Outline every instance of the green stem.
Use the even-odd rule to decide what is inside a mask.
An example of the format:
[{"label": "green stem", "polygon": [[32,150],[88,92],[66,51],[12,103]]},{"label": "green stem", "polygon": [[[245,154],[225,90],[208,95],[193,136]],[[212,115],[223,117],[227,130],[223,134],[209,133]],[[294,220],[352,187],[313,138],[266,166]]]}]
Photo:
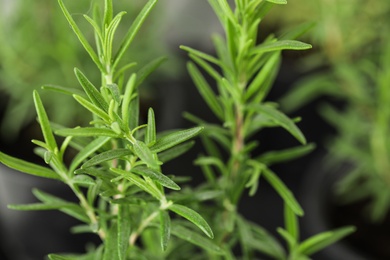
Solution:
[{"label": "green stem", "polygon": [[135,243],[140,235],[143,231],[150,223],[152,221],[159,215],[159,211],[155,211],[149,215],[146,219],[142,221],[137,230],[133,232],[130,236],[129,242],[130,246],[134,246]]}]

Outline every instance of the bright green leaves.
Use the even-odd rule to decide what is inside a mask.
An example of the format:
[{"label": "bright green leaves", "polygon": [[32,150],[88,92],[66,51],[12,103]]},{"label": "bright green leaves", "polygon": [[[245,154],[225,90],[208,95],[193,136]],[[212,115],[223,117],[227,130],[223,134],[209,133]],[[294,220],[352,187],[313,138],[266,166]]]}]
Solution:
[{"label": "bright green leaves", "polygon": [[74,71],[77,78],[80,84],[89,98],[92,103],[99,108],[106,112],[108,111],[108,104],[107,102],[102,95],[96,88],[87,78],[79,69],[75,68]]},{"label": "bright green leaves", "polygon": [[248,106],[248,110],[253,111],[264,116],[269,118],[269,119],[285,129],[292,135],[300,142],[303,144],[306,144],[306,140],[303,134],[291,119],[289,118],[281,112],[269,105],[264,104],[264,105],[259,104],[257,105],[253,105],[249,107]]},{"label": "bright green leaves", "polygon": [[92,47],[65,6],[62,0],[58,0],[60,6],[68,22],[82,45],[103,75],[112,75],[127,50],[134,39],[141,26],[157,2],[157,0],[150,0],[145,6],[135,20],[123,39],[119,49],[115,55],[113,52],[114,36],[123,16],[127,12],[121,12],[113,17],[112,1],[105,1],[103,20],[101,27],[97,21],[86,15],[84,17],[92,26],[92,27],[96,36],[97,53]]},{"label": "bright green leaves", "polygon": [[129,242],[128,242],[131,232],[131,214],[130,209],[128,205],[120,205],[118,211],[118,218],[117,233],[118,239],[117,237],[118,245],[117,243],[118,251],[118,255],[120,260],[126,260],[127,250],[129,246]]},{"label": "bright green leaves", "polygon": [[105,71],[104,67],[100,61],[98,56],[83,34],[78,26],[65,6],[62,0],[58,0],[58,2],[65,16],[73,31],[76,35],[80,42],[83,46],[94,62],[101,71]]},{"label": "bright green leaves", "polygon": [[164,210],[161,210],[159,214],[160,214],[160,233],[161,247],[163,251],[166,251],[171,234],[171,220],[168,212]]},{"label": "bright green leaves", "polygon": [[35,92],[33,93],[35,106],[38,116],[39,122],[41,126],[42,133],[45,140],[45,142],[49,151],[54,152],[58,150],[56,142],[53,134],[52,131],[49,120],[46,113],[39,95],[37,91],[33,91]]},{"label": "bright green leaves", "polygon": [[141,26],[157,2],[157,0],[149,0],[148,2],[141,11],[137,17],[134,21],[124,38],[117,53],[114,58],[114,62],[113,67],[115,69],[122,58],[124,54],[134,39]]},{"label": "bright green leaves", "polygon": [[127,149],[117,149],[113,150],[110,150],[100,153],[93,157],[82,165],[81,168],[87,168],[100,164],[104,162],[110,161],[114,159],[118,159],[123,158],[131,154],[131,151]]},{"label": "bright green leaves", "polygon": [[176,204],[172,204],[174,205],[169,206],[169,210],[170,210],[183,217],[190,221],[194,224],[205,233],[208,237],[213,238],[214,236],[213,232],[208,224],[200,214],[193,210],[185,206]]},{"label": "bright green leaves", "polygon": [[[203,99],[213,113],[221,122],[221,126],[213,126],[189,114],[187,118],[205,127],[202,137],[207,155],[200,156],[195,163],[201,166],[209,185],[224,192],[223,199],[224,210],[222,223],[215,223],[220,229],[225,231],[227,236],[231,236],[231,240],[225,243],[230,250],[239,241],[245,259],[253,257],[253,252],[259,250],[280,259],[285,257],[280,247],[271,252],[271,250],[254,246],[251,242],[256,234],[248,223],[238,220],[238,225],[234,224],[237,217],[235,210],[238,202],[245,188],[249,189],[250,195],[254,195],[257,191],[260,178],[264,178],[275,190],[280,196],[294,217],[303,215],[303,210],[292,193],[279,177],[268,168],[272,164],[292,159],[305,154],[314,148],[309,146],[266,153],[252,160],[253,154],[259,143],[255,140],[250,139],[254,134],[258,134],[264,127],[282,127],[302,144],[306,144],[306,139],[294,121],[277,109],[278,105],[264,102],[272,87],[278,71],[283,50],[305,50],[311,48],[311,45],[285,37],[279,39],[272,35],[266,38],[263,43],[258,43],[258,27],[263,18],[274,4],[287,4],[286,0],[253,1],[235,0],[235,10],[227,0],[209,0],[210,4],[220,21],[225,32],[225,37],[215,37],[214,42],[217,58],[205,53],[188,47],[182,47],[194,62],[187,65],[188,72]],[[287,228],[294,240],[296,236],[293,222]],[[290,35],[296,37],[304,28]],[[214,79],[215,89],[210,83],[209,78]],[[205,77],[198,68],[202,69],[209,77]]]},{"label": "bright green leaves", "polygon": [[88,101],[82,97],[77,95],[73,95],[74,99],[77,101],[84,107],[92,113],[96,115],[106,122],[108,122],[110,121],[110,117],[109,116],[104,110],[92,103]]},{"label": "bright green leaves", "polygon": [[145,143],[149,145],[153,145],[156,141],[156,129],[154,112],[152,108],[151,107],[148,111],[148,121],[145,136]]},{"label": "bright green leaves", "polygon": [[295,214],[299,216],[303,216],[303,211],[301,207],[291,192],[279,178],[277,175],[270,170],[266,168],[263,172],[263,176],[278,193],[283,199],[288,206],[292,209]]},{"label": "bright green leaves", "polygon": [[171,231],[172,235],[173,235],[200,247],[213,254],[219,255],[223,255],[224,251],[212,241],[191,230],[182,226],[177,225],[172,227]]},{"label": "bright green leaves", "polygon": [[287,4],[287,0],[265,0],[268,2],[276,4]]},{"label": "bright green leaves", "polygon": [[274,51],[289,50],[306,50],[311,48],[312,46],[309,44],[304,43],[299,41],[291,40],[282,40],[278,41],[261,44],[251,50],[250,55],[254,55],[256,54],[270,52]]},{"label": "bright green leaves", "polygon": [[[213,238],[213,233],[209,225],[200,214],[186,206],[173,203],[165,192],[179,193],[181,189],[176,180],[162,173],[162,163],[174,159],[190,149],[194,143],[192,139],[202,132],[203,127],[198,127],[158,134],[154,110],[149,108],[146,122],[140,115],[140,98],[138,89],[148,76],[164,62],[166,58],[157,58],[140,68],[127,74],[127,69],[134,67],[135,63],[119,65],[140,28],[158,0],[149,0],[127,31],[121,44],[115,42],[116,34],[125,12],[114,14],[113,0],[104,0],[104,12],[100,13],[99,3],[95,3],[92,17],[84,15],[85,20],[91,25],[95,38],[96,47],[92,47],[86,35],[81,30],[64,4],[64,0],[58,0],[61,9],[71,28],[90,57],[100,71],[99,82],[94,78],[89,78],[79,69],[75,67],[74,72],[81,88],[76,90],[63,87],[48,85],[43,88],[72,96],[86,111],[91,113],[91,121],[89,126],[67,128],[50,122],[38,93],[34,91],[34,101],[44,141],[33,140],[38,147],[37,152],[52,169],[47,168],[11,157],[0,152],[0,162],[19,171],[41,177],[60,180],[72,190],[79,201],[75,203],[66,201],[44,192],[35,190],[34,194],[40,202],[26,205],[11,205],[10,208],[21,210],[59,210],[83,222],[83,225],[72,228],[74,232],[93,232],[101,238],[102,244],[93,252],[86,254],[85,258],[126,260],[138,250],[138,244],[143,244],[145,252],[157,245],[159,250],[169,252],[169,242],[172,234],[206,250],[220,254],[222,250],[207,238],[194,231],[184,228],[183,221],[171,221],[170,213],[175,213],[191,222],[209,237]],[[159,218],[161,239],[159,245],[154,240],[146,241],[151,227],[155,227],[157,215]],[[52,254],[49,259],[81,259],[85,256],[67,255],[62,256]],[[74,157],[65,163],[63,159],[64,154]],[[62,140],[62,144],[59,149],[56,143]],[[142,243],[138,243],[137,239],[143,239]],[[56,140],[53,133],[60,137]],[[72,148],[70,153],[67,148]],[[202,195],[207,197],[207,192]]]},{"label": "bright green leaves", "polygon": [[135,122],[130,124],[130,122],[135,120],[137,119],[133,117],[138,115],[138,113],[129,113],[133,111],[130,110],[132,106],[131,105],[135,103],[137,99],[137,95],[136,86],[137,75],[136,74],[132,74],[129,79],[126,85],[125,89],[121,108],[121,112],[123,120],[123,123],[126,128],[126,132],[127,130],[128,132],[130,127],[131,129],[131,125],[135,124]]},{"label": "bright green leaves", "polygon": [[256,97],[256,100],[260,100],[260,101],[264,99],[268,93],[271,86],[271,84],[266,84],[270,75],[271,75],[274,70],[278,69],[278,65],[280,61],[280,53],[276,52],[275,52],[266,60],[264,65],[260,71],[257,74],[249,85],[245,94],[245,99],[248,100],[254,96]]},{"label": "bright green leaves", "polygon": [[126,179],[131,183],[135,185],[143,191],[150,194],[151,195],[156,199],[160,201],[164,200],[164,195],[157,185],[149,178],[145,178],[145,179],[140,177],[136,174],[126,171],[120,169],[112,168],[111,167],[111,171]]},{"label": "bright green leaves", "polygon": [[299,245],[298,250],[301,254],[308,255],[308,256],[313,254],[323,249],[332,244],[349,235],[354,232],[355,232],[356,228],[352,227],[344,227],[335,230],[329,231],[324,232],[316,235],[309,238],[304,241]]},{"label": "bright green leaves", "polygon": [[103,47],[103,52],[105,59],[105,63],[107,64],[111,64],[112,60],[113,47],[114,35],[117,28],[122,18],[122,16],[126,14],[126,12],[119,12],[115,17],[110,23],[109,25],[105,25],[104,32],[103,36],[104,35],[102,43]]},{"label": "bright green leaves", "polygon": [[145,167],[136,167],[130,171],[126,171],[121,169],[111,168],[111,171],[126,179],[131,183],[137,186],[142,190],[148,193],[161,202],[165,199],[164,195],[158,185],[166,187],[173,190],[180,190],[180,187],[173,181],[165,175],[160,172],[156,170]]},{"label": "bright green leaves", "polygon": [[158,168],[160,163],[155,159],[155,155],[153,154],[149,148],[144,142],[136,140],[133,144],[133,149],[135,154],[149,167],[153,169],[157,169]]},{"label": "bright green leaves", "polygon": [[111,129],[103,128],[87,127],[83,127],[85,128],[72,128],[74,129],[66,128],[57,130],[55,133],[60,136],[68,136],[87,137],[91,137],[102,136],[115,138],[119,138],[120,136],[112,130]]},{"label": "bright green leaves", "polygon": [[135,173],[142,176],[147,177],[155,181],[165,187],[175,190],[180,190],[180,187],[173,181],[165,175],[160,172],[156,170],[145,167],[136,167],[131,170],[131,172]]},{"label": "bright green leaves", "polygon": [[11,168],[24,173],[45,178],[54,179],[60,179],[60,178],[54,171],[44,167],[31,163],[22,160],[5,154],[1,152],[0,153],[0,162],[5,165]]},{"label": "bright green leaves", "polygon": [[188,66],[188,70],[194,82],[203,98],[206,102],[212,111],[221,119],[223,118],[223,109],[213,91],[209,85],[200,72],[193,64],[189,63]]},{"label": "bright green leaves", "polygon": [[308,259],[313,254],[342,239],[355,231],[355,227],[345,227],[330,231],[326,231],[315,235],[306,239],[300,243],[299,228],[299,223],[296,215],[290,207],[285,204],[284,212],[284,216],[285,228],[278,228],[278,232],[283,238],[286,241],[289,248],[290,256],[289,258],[300,259]]},{"label": "bright green leaves", "polygon": [[177,131],[174,132],[163,136],[162,137],[157,139],[155,144],[151,147],[151,151],[155,152],[156,153],[164,151],[169,149],[194,137],[198,135],[203,129],[203,127],[195,127],[189,129]]},{"label": "bright green leaves", "polygon": [[28,211],[33,210],[58,210],[75,218],[85,223],[89,223],[88,217],[81,206],[75,203],[64,200],[53,195],[49,194],[35,188],[33,191],[34,196],[40,201],[40,203],[36,203],[21,205],[9,205],[8,207],[12,209],[19,210],[24,210]]}]

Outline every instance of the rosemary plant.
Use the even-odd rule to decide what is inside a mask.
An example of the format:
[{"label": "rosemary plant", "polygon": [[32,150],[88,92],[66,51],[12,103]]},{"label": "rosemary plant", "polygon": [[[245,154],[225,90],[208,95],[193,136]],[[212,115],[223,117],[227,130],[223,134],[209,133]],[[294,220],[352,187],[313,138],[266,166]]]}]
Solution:
[{"label": "rosemary plant", "polygon": [[[93,17],[83,15],[92,27],[96,41],[96,48],[92,46],[70,14],[62,0],[57,0],[73,31],[101,74],[101,81],[97,88],[78,67],[74,71],[82,90],[49,86],[43,88],[70,95],[93,116],[89,126],[66,128],[50,122],[38,91],[34,91],[33,98],[44,140],[32,140],[37,146],[36,153],[43,158],[48,168],[15,158],[0,152],[0,162],[21,172],[63,182],[73,191],[80,203],[73,203],[36,189],[32,192],[40,202],[26,205],[9,205],[14,210],[59,210],[79,220],[82,224],[73,228],[73,232],[93,232],[102,240],[101,245],[88,251],[85,255],[65,255],[49,254],[50,259],[233,259],[238,258],[253,259],[259,251],[275,259],[307,259],[312,254],[350,233],[354,229],[348,228],[326,232],[300,242],[297,216],[303,216],[303,211],[291,192],[269,167],[274,164],[306,154],[313,149],[313,145],[306,145],[305,137],[295,124],[299,119],[290,119],[278,110],[278,104],[265,100],[278,71],[282,50],[308,50],[311,45],[294,40],[307,29],[302,27],[279,37],[271,35],[258,44],[258,26],[273,4],[286,4],[286,0],[235,0],[235,10],[224,0],[210,0],[210,4],[220,20],[226,34],[225,38],[218,36],[214,38],[217,57],[202,52],[185,46],[180,47],[188,52],[193,61],[188,64],[188,70],[204,100],[219,120],[220,124],[206,122],[187,112],[186,117],[200,125],[189,129],[157,133],[153,108],[149,109],[145,122],[139,117],[139,89],[146,77],[154,71],[165,59],[159,58],[140,69],[127,75],[135,63],[123,63],[123,57],[146,18],[158,1],[149,0],[132,24],[116,51],[115,32],[125,12],[121,12],[114,16],[112,0],[105,0],[102,15],[98,4],[94,9]],[[248,188],[251,195],[256,194],[260,177],[268,181],[280,195],[285,205],[285,228],[279,228],[278,232],[288,243],[288,252],[260,226],[245,219],[237,210],[242,195]],[[187,151],[194,143],[190,140],[202,132],[201,137],[207,154],[195,160],[205,174],[206,182],[196,188],[181,189],[179,185],[180,178],[162,173],[162,164],[175,158]],[[252,138],[264,127],[283,127],[303,145],[280,151],[271,151],[258,155],[254,151],[260,144]],[[216,92],[209,84],[198,67],[202,68],[216,83]],[[71,148],[75,154],[69,163],[65,163],[64,156]]]},{"label": "rosemary plant", "polygon": [[[85,15],[85,19],[91,24],[96,37],[96,51],[90,44],[73,19],[62,0],[58,0],[59,4],[72,29],[101,74],[101,87],[97,88],[80,69],[75,68],[74,72],[83,90],[46,86],[44,88],[72,95],[77,102],[93,115],[90,127],[63,128],[50,122],[38,92],[34,90],[34,102],[43,134],[44,140],[32,140],[38,146],[36,153],[44,159],[49,168],[22,161],[0,152],[0,161],[10,167],[29,174],[61,181],[71,189],[79,200],[79,204],[69,202],[39,190],[33,190],[34,195],[42,202],[28,205],[11,205],[10,208],[21,210],[45,210],[58,209],[78,219],[85,224],[74,228],[73,232],[94,232],[102,239],[102,246],[89,254],[97,259],[126,259],[151,254],[157,243],[165,252],[171,234],[193,242],[200,240],[206,245],[205,238],[196,235],[192,238],[194,231],[179,222],[171,222],[168,211],[174,212],[195,224],[209,237],[213,238],[213,232],[207,223],[197,212],[183,205],[167,199],[165,189],[180,190],[179,186],[172,179],[161,173],[161,164],[174,158],[189,149],[193,143],[187,141],[198,134],[203,129],[199,127],[157,135],[153,109],[149,109],[146,123],[139,124],[139,102],[138,87],[148,75],[162,63],[163,59],[158,58],[125,79],[125,72],[136,64],[132,63],[121,65],[121,61],[139,29],[157,2],[152,0],[148,2],[130,27],[117,52],[113,52],[113,47],[115,32],[125,12],[121,12],[114,16],[112,0],[105,0],[103,16],[99,14],[99,9],[95,7],[93,18]],[[140,246],[139,241],[145,233],[145,229],[156,226],[156,233],[162,240],[146,239],[152,234],[145,235],[145,241]],[[78,151],[69,164],[64,163],[64,154],[71,147]],[[49,259],[64,259],[56,255],[49,255]],[[54,133],[63,138],[61,143],[54,137]],[[142,247],[145,253],[139,253]],[[169,255],[170,250],[164,254]]]},{"label": "rosemary plant", "polygon": [[[300,243],[299,238],[297,216],[303,216],[303,211],[291,192],[270,168],[273,164],[301,156],[311,151],[315,146],[306,143],[305,137],[295,124],[299,119],[291,120],[278,109],[278,104],[265,100],[277,74],[282,50],[305,50],[312,47],[308,44],[294,40],[308,30],[311,25],[304,25],[281,36],[270,35],[262,42],[258,44],[258,26],[274,4],[286,4],[286,1],[256,1],[236,0],[234,10],[226,0],[209,0],[211,5],[219,19],[225,32],[225,38],[218,36],[213,37],[217,57],[205,53],[186,46],[180,47],[188,52],[193,62],[188,63],[188,70],[194,82],[207,105],[221,124],[208,123],[197,117],[187,113],[185,117],[205,128],[201,136],[207,154],[199,157],[196,162],[203,170],[207,183],[201,189],[219,190],[222,194],[214,200],[215,205],[211,211],[215,233],[215,242],[226,251],[226,259],[233,259],[238,244],[244,259],[253,259],[257,250],[276,259],[304,259],[325,246],[350,233],[354,229],[348,227],[332,233],[324,233]],[[237,211],[238,205],[244,191],[248,188],[250,196],[256,194],[260,177],[267,181],[283,199],[285,206],[285,228],[279,228],[278,232],[289,244],[289,252],[285,253],[277,243],[259,226],[246,220]],[[260,144],[252,138],[261,130],[268,127],[281,127],[285,129],[303,145],[279,151],[271,151],[260,154],[254,152]],[[201,67],[216,84],[216,92],[209,84],[198,68]]]},{"label": "rosemary plant", "polygon": [[[99,74],[93,66],[89,66],[89,60],[86,53],[75,37],[69,37],[68,31],[69,23],[64,19],[56,1],[37,1],[25,2],[21,0],[16,0],[4,3],[4,7],[1,12],[0,25],[0,90],[5,93],[4,105],[4,113],[2,117],[0,131],[4,141],[16,138],[22,129],[33,122],[35,117],[31,96],[31,92],[46,83],[62,86],[74,86],[78,84],[76,78],[68,76],[68,68],[74,66],[82,68],[84,73],[88,74],[91,79],[99,78]],[[142,37],[137,38],[129,51],[134,60],[142,64],[155,57],[162,55],[167,55],[167,47],[156,40],[161,38],[155,25],[160,24],[162,16],[156,13],[150,17],[146,29],[142,33]],[[85,114],[72,97],[68,97],[57,93],[41,93],[41,97],[48,111],[50,117],[58,123],[68,125],[75,121],[86,121]],[[150,81],[157,77],[170,77],[173,73],[174,66],[165,66],[158,71],[144,82],[148,85],[141,90],[141,97],[150,89]],[[92,1],[76,1],[67,3],[68,8],[80,12],[90,11]],[[116,5],[119,10],[126,7],[128,16],[134,17],[141,9],[141,1],[135,3],[128,9],[125,2],[119,1]],[[78,21],[79,27],[83,30],[87,29],[89,25],[83,18],[81,14],[75,14],[74,19]],[[126,29],[123,23],[118,26],[118,35],[124,34]],[[88,40],[93,39],[93,33],[85,33]],[[8,13],[3,13],[9,7]],[[64,111],[63,107],[69,107]]]},{"label": "rosemary plant", "polygon": [[[349,204],[364,200],[368,201],[366,211],[372,221],[378,222],[384,219],[388,213],[390,208],[389,170],[390,148],[388,139],[390,118],[388,113],[389,91],[387,86],[389,81],[388,69],[389,65],[388,29],[385,25],[390,11],[390,6],[388,2],[370,1],[366,2],[358,0],[350,2],[348,6],[341,7],[339,1],[333,1],[331,5],[327,1],[317,0],[312,3],[316,8],[311,10],[321,13],[316,16],[318,23],[316,31],[310,36],[317,40],[321,50],[316,54],[307,58],[306,62],[315,73],[311,73],[297,84],[281,101],[286,110],[292,111],[306,104],[319,96],[327,95],[342,101],[344,105],[340,108],[329,104],[320,105],[320,114],[336,129],[337,133],[327,145],[329,153],[324,164],[332,172],[339,168],[345,171],[336,186],[337,200],[341,203]],[[355,30],[351,28],[356,19],[360,19],[365,26]],[[366,7],[370,5],[370,11],[365,13]]]}]

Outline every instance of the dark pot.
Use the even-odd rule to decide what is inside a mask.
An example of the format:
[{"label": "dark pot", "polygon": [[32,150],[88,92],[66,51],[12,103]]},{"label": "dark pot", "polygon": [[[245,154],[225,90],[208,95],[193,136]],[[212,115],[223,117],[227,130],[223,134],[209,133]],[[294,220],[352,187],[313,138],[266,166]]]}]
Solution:
[{"label": "dark pot", "polygon": [[341,241],[325,249],[313,257],[317,260],[332,260],[336,259],[349,260],[381,260],[390,259],[390,251],[388,246],[390,242],[390,219],[388,218],[380,225],[376,225],[369,222],[364,213],[366,201],[341,206],[333,188],[336,182],[341,179],[349,167],[347,164],[334,171],[323,169],[321,160],[317,160],[305,175],[300,192],[300,200],[305,211],[305,216],[302,220],[302,232],[305,237],[311,236],[323,231],[329,230],[348,225],[352,225],[357,228],[356,232],[350,235]]}]

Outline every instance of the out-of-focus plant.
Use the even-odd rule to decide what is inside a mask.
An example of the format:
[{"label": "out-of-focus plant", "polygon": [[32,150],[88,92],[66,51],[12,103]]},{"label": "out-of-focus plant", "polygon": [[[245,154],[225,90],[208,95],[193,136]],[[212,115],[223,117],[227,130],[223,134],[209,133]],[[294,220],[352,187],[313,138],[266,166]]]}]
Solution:
[{"label": "out-of-focus plant", "polygon": [[345,202],[353,202],[364,199],[370,199],[368,211],[372,220],[378,221],[384,218],[390,209],[390,188],[389,184],[390,156],[390,112],[389,105],[390,99],[389,47],[390,43],[388,35],[390,34],[389,25],[390,5],[389,1],[363,1],[357,0],[346,2],[334,0],[317,0],[310,2],[311,10],[307,14],[315,14],[310,19],[318,19],[316,28],[311,35],[318,48],[315,55],[309,57],[304,61],[309,69],[315,72],[300,81],[291,93],[284,97],[281,102],[286,110],[292,111],[321,95],[329,95],[343,101],[344,105],[340,109],[330,105],[321,106],[320,111],[327,121],[337,129],[337,134],[329,144],[329,162],[335,165],[351,164],[351,168],[337,185],[337,192]]},{"label": "out-of-focus plant", "polygon": [[[95,72],[93,67],[88,65],[88,58],[80,45],[75,38],[69,36],[67,32],[69,26],[62,16],[61,11],[54,1],[14,1],[10,3],[5,3],[9,8],[4,8],[3,12],[8,11],[0,16],[0,89],[6,96],[2,101],[8,103],[1,123],[1,134],[6,138],[15,138],[24,126],[31,123],[34,117],[31,95],[32,90],[37,89],[42,85],[49,83],[54,85],[67,86],[71,87],[77,85],[75,78],[67,76],[67,67],[72,66],[83,67],[85,72],[89,74],[91,79],[99,80],[99,74]],[[159,35],[154,24],[159,22],[159,16],[153,15],[147,25],[150,29],[142,33],[142,37],[136,40],[131,50],[133,60],[142,64],[159,55],[166,54],[167,50],[162,42],[155,41]],[[48,109],[50,116],[58,122],[67,125],[73,122],[85,120],[85,115],[75,103],[72,98],[51,93],[50,95],[43,94],[42,98]],[[69,4],[69,9],[78,11],[72,15],[83,29],[89,25],[84,20],[80,11],[88,13],[92,12],[93,1],[75,1]],[[135,1],[129,10],[129,17],[133,17],[142,7],[142,1]],[[121,24],[118,30],[118,34],[123,34],[125,29]],[[164,69],[164,75],[172,74],[168,67]],[[124,8],[127,4],[119,1],[118,6]],[[86,34],[87,39],[92,39],[94,34]]]},{"label": "out-of-focus plant", "polygon": [[[92,30],[96,46],[92,46],[62,0],[57,0],[71,28],[95,65],[101,81],[95,84],[77,67],[74,72],[82,89],[44,86],[44,89],[70,94],[91,116],[90,126],[67,128],[50,121],[38,91],[33,91],[33,99],[44,140],[32,140],[37,147],[36,152],[49,167],[44,167],[12,157],[0,152],[0,162],[21,172],[63,182],[73,191],[79,203],[71,202],[36,189],[32,192],[40,202],[26,205],[10,205],[15,210],[59,210],[79,220],[82,224],[73,228],[73,232],[92,232],[101,239],[102,244],[90,249],[86,255],[49,255],[49,259],[107,259],[252,259],[260,252],[274,259],[305,260],[311,255],[353,231],[351,227],[322,233],[300,242],[298,219],[304,212],[290,190],[270,168],[273,164],[298,157],[312,151],[313,145],[306,145],[305,137],[296,125],[297,119],[292,120],[278,110],[278,104],[265,100],[278,71],[282,50],[308,50],[312,45],[294,40],[307,29],[302,27],[281,36],[270,35],[264,42],[258,43],[258,25],[274,4],[286,4],[285,0],[235,0],[234,10],[226,0],[209,0],[227,35],[214,37],[217,57],[183,46],[193,60],[188,65],[189,72],[202,97],[221,124],[208,123],[189,113],[186,117],[200,125],[189,129],[157,133],[154,110],[150,108],[145,123],[139,116],[139,88],[145,80],[165,59],[158,58],[128,76],[126,71],[134,66],[134,62],[124,61],[123,57],[147,17],[158,1],[149,0],[126,32],[122,41],[118,41],[115,34],[125,12],[114,15],[112,0],[99,1],[93,8],[92,16],[84,15]],[[285,206],[285,227],[277,229],[288,245],[287,254],[279,243],[260,226],[247,220],[237,210],[243,193],[248,190],[251,195],[256,193],[260,177],[264,178],[282,198]],[[192,147],[191,139],[203,131],[202,138],[206,154],[195,161],[203,170],[206,181],[195,189],[188,187],[182,190],[178,183],[183,180],[174,176],[163,174],[163,163],[174,159]],[[253,151],[260,145],[252,137],[266,127],[283,127],[304,146],[257,154]],[[216,92],[209,84],[199,67],[216,82]],[[64,155],[71,147],[75,152],[69,163],[64,162]]]}]

